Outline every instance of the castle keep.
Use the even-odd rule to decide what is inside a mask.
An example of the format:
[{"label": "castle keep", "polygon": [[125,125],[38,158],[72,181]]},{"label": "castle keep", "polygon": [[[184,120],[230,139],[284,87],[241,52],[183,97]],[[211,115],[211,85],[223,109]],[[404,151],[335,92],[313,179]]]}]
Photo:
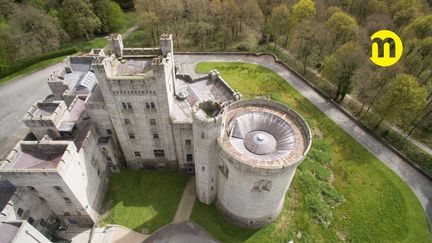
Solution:
[{"label": "castle keep", "polygon": [[159,48],[124,48],[121,35],[113,34],[110,38],[112,54],[107,56],[103,50],[95,50],[84,56],[69,58],[66,66],[49,77],[48,84],[53,94],[41,101],[36,102],[24,116],[23,121],[31,132],[27,138],[17,144],[0,166],[0,175],[13,184],[15,194],[31,198],[40,210],[34,210],[24,201],[17,199],[4,209],[1,218],[10,220],[31,219],[33,225],[43,233],[48,232],[52,225],[76,224],[81,225],[91,225],[98,220],[100,207],[108,182],[110,173],[126,168],[137,169],[177,169],[184,174],[196,174],[197,195],[200,201],[207,204],[216,203],[217,208],[233,222],[246,227],[260,227],[274,221],[282,209],[284,198],[297,167],[305,157],[311,145],[311,134],[308,126],[300,115],[282,104],[264,99],[242,100],[240,95],[227,84],[216,70],[201,76],[188,74],[175,62],[172,35],[162,34]]}]

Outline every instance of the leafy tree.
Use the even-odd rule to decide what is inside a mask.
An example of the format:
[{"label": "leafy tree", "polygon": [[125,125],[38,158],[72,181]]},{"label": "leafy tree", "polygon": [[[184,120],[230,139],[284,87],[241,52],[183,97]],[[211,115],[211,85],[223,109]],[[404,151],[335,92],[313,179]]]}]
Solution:
[{"label": "leafy tree", "polygon": [[98,31],[101,26],[101,22],[94,12],[92,6],[88,0],[63,0],[60,11],[59,16],[62,22],[63,27],[70,36],[83,38],[84,37],[89,41],[89,36]]},{"label": "leafy tree", "polygon": [[324,60],[324,68],[322,74],[327,80],[333,81],[337,83],[337,90],[334,99],[337,102],[341,102],[347,94],[351,93],[353,86],[353,77],[355,72],[359,66],[363,63],[364,59],[364,54],[362,49],[358,43],[354,42],[348,42],[339,48],[333,55],[327,56]]},{"label": "leafy tree", "polygon": [[23,5],[16,9],[10,20],[9,24],[12,30],[11,34],[16,35],[20,43],[20,50],[18,54],[21,58],[26,58],[30,56],[39,55],[48,51],[58,48],[63,40],[67,39],[67,34],[63,31],[55,20],[41,10],[34,7]]},{"label": "leafy tree", "polygon": [[242,32],[243,28],[243,25],[249,26],[252,29],[256,30],[260,30],[264,20],[264,17],[262,12],[256,0],[247,0],[245,1],[241,1],[239,2],[240,14],[240,27],[239,31]]},{"label": "leafy tree", "polygon": [[273,9],[268,22],[269,27],[271,32],[274,36],[274,52],[276,49],[277,44],[280,36],[288,32],[289,27],[291,23],[290,18],[290,14],[287,6],[283,4],[273,8]]},{"label": "leafy tree", "polygon": [[299,24],[298,24],[295,32],[294,37],[293,49],[295,50],[297,58],[302,62],[303,66],[303,73],[305,74],[307,69],[308,59],[314,52],[318,45],[321,40],[315,33],[319,33],[317,29],[313,27],[311,21],[305,21]]},{"label": "leafy tree", "polygon": [[432,36],[432,14],[428,15],[426,15],[416,18],[412,23],[408,25],[404,31],[404,35],[405,35],[409,38],[414,38],[421,39]]},{"label": "leafy tree", "polygon": [[301,0],[299,1],[293,5],[292,11],[294,18],[297,23],[306,20],[312,20],[316,15],[316,11],[314,3],[312,0]]},{"label": "leafy tree", "polygon": [[338,11],[333,13],[330,18],[326,22],[326,26],[329,31],[331,36],[331,40],[330,49],[329,53],[333,53],[334,48],[338,45],[342,44],[348,41],[353,40],[358,30],[357,22],[355,18],[344,12]]},{"label": "leafy tree", "polygon": [[[432,36],[421,40],[415,40],[411,41],[410,46],[410,51],[406,55],[405,62],[407,69],[411,74],[416,75],[420,79],[421,83],[425,84],[428,79],[432,77]],[[423,74],[427,74],[427,77],[423,78]]]},{"label": "leafy tree", "polygon": [[427,94],[426,88],[422,87],[414,76],[406,74],[398,74],[390,83],[387,90],[379,100],[375,106],[374,109],[380,114],[381,118],[376,125],[377,129],[383,121],[386,121],[394,123],[404,123],[411,122],[413,117],[417,116],[421,110],[425,107]]},{"label": "leafy tree", "polygon": [[119,5],[115,2],[111,0],[93,0],[92,3],[94,7],[94,12],[100,20],[101,24],[100,33],[109,33],[119,31],[123,24],[124,20],[124,15]]},{"label": "leafy tree", "polygon": [[397,29],[410,23],[412,20],[421,15],[421,10],[423,7],[422,1],[418,0],[398,0],[390,4],[390,11],[393,17],[393,20]]}]

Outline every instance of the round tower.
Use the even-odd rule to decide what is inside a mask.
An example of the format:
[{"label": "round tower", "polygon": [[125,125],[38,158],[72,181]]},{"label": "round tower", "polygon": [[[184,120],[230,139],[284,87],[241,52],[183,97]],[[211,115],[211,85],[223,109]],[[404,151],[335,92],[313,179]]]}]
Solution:
[{"label": "round tower", "polygon": [[221,131],[221,125],[223,118],[222,111],[220,104],[215,101],[201,101],[194,105],[192,109],[193,117],[193,135],[195,170],[197,194],[200,201],[206,204],[210,204],[213,203],[216,197],[217,175],[218,157],[216,152],[217,150],[217,139],[220,135]]},{"label": "round tower", "polygon": [[310,130],[306,122],[298,113],[279,103],[267,100],[260,100],[244,100],[233,103],[226,109],[223,121],[224,126],[218,141],[218,151],[220,162],[220,168],[218,173],[217,208],[234,223],[246,227],[254,228],[261,227],[274,221],[283,207],[285,194],[288,189],[297,167],[304,159],[311,145],[311,135]]}]

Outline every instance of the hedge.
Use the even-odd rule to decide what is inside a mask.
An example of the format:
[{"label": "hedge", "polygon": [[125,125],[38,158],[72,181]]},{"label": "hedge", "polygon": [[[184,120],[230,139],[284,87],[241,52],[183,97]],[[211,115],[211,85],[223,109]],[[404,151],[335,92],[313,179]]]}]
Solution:
[{"label": "hedge", "polygon": [[28,59],[24,61],[17,63],[13,64],[9,67],[0,70],[0,79],[1,79],[15,73],[24,69],[30,66],[39,62],[58,57],[75,54],[78,51],[74,48],[67,48],[69,49],[65,49],[53,52],[34,58]]}]

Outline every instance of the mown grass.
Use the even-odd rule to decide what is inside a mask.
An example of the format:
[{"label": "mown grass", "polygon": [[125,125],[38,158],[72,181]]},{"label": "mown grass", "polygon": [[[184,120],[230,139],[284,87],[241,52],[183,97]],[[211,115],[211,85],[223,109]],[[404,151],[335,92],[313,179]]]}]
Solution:
[{"label": "mown grass", "polygon": [[130,170],[126,170],[119,173],[113,174],[110,183],[108,191],[105,199],[104,208],[108,210],[108,215],[100,223],[101,225],[112,224],[119,224],[139,232],[145,231],[151,233],[172,221],[188,179],[188,177],[179,175],[178,172],[161,172]]},{"label": "mown grass", "polygon": [[[305,197],[308,192],[303,185],[305,181],[301,180],[304,166],[313,167],[305,161],[296,174],[285,200],[285,207],[276,222],[259,230],[247,230],[234,226],[221,217],[212,206],[207,206],[197,202],[194,208],[192,219],[201,225],[218,239],[224,242],[286,242],[290,240],[296,240],[306,242],[334,242],[341,241],[364,242],[431,242],[430,234],[424,211],[415,195],[401,179],[373,155],[363,147],[274,72],[261,66],[243,63],[199,63],[196,72],[206,73],[213,69],[219,70],[224,79],[235,89],[241,92],[245,98],[253,98],[257,95],[263,95],[268,96],[293,108],[303,115],[313,129],[318,129],[322,134],[322,139],[331,146],[330,159],[326,153],[309,153],[308,158],[324,162],[331,160],[328,166],[332,174],[332,185],[344,197],[344,202],[337,207],[332,209],[333,218],[327,227],[313,219],[313,214],[310,209],[310,199]],[[314,172],[325,179],[328,175],[324,172]],[[298,232],[301,232],[301,239],[296,239]],[[317,150],[317,143],[313,143],[313,148]],[[309,168],[308,170],[319,170],[319,168]],[[306,183],[313,179],[306,178]]]}]

